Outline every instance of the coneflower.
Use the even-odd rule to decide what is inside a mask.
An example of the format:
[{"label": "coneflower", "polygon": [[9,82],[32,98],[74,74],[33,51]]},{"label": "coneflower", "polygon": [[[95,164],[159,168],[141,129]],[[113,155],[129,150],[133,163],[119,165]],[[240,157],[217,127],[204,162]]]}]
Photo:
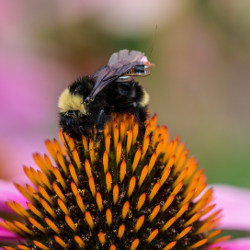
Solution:
[{"label": "coneflower", "polygon": [[[170,141],[167,126],[156,126],[157,120],[156,114],[147,124],[145,133],[140,133],[138,124],[132,115],[126,115],[113,116],[113,121],[106,125],[101,141],[95,147],[93,140],[83,136],[81,142],[75,141],[67,135],[59,131],[61,146],[56,139],[45,142],[50,156],[34,153],[34,159],[40,170],[24,167],[25,173],[33,184],[28,184],[24,187],[15,183],[16,188],[28,199],[26,209],[13,200],[6,203],[16,214],[14,221],[6,220],[0,224],[4,229],[11,231],[20,236],[20,241],[15,244],[2,243],[7,250],[19,249],[23,250],[38,249],[163,249],[205,249],[214,244],[226,239],[227,237],[216,238],[221,232],[217,227],[220,216],[220,210],[212,211],[216,205],[212,203],[213,190],[211,188],[204,191],[207,185],[205,176],[202,169],[197,170],[197,163],[194,157],[187,158],[188,152],[183,143],[179,143],[178,137]],[[210,249],[220,249],[216,247]]]}]

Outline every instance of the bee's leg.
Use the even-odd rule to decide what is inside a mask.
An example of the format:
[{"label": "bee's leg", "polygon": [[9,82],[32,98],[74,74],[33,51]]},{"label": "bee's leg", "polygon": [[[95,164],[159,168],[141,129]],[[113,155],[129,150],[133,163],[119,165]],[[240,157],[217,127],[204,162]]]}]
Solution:
[{"label": "bee's leg", "polygon": [[79,128],[79,129],[81,133],[82,134],[86,137],[90,136],[89,135],[88,131],[85,129],[84,128],[84,127],[80,125]]},{"label": "bee's leg", "polygon": [[104,129],[107,118],[106,114],[105,114],[104,110],[101,110],[99,114],[98,115],[96,123],[96,129],[97,131],[95,140],[94,144],[96,144],[100,141],[102,134],[102,133]]},{"label": "bee's leg", "polygon": [[73,155],[71,150],[65,137],[64,132],[62,133],[66,146],[68,151],[71,156]]},{"label": "bee's leg", "polygon": [[137,121],[139,125],[139,130],[140,136],[142,136],[143,138],[145,131],[145,121],[141,116],[140,110],[141,109],[137,108],[134,110],[134,114],[135,118]]}]

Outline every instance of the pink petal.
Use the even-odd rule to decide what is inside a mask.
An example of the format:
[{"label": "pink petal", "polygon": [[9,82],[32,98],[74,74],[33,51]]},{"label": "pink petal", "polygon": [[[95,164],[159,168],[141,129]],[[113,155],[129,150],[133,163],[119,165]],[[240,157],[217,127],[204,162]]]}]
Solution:
[{"label": "pink petal", "polygon": [[222,214],[222,218],[220,222],[221,228],[225,229],[240,230],[250,230],[250,191],[245,189],[224,185],[213,185],[214,189],[214,194],[215,202],[217,203],[217,207],[223,209]]},{"label": "pink petal", "polygon": [[[63,70],[63,67],[56,61],[48,60],[43,57],[39,57],[30,50],[18,51],[13,50],[13,44],[8,41],[16,42],[20,39],[23,43],[23,38],[18,36],[22,29],[20,29],[9,37],[8,36],[14,30],[10,26],[5,37],[1,32],[0,61],[0,106],[9,108],[1,108],[1,114],[0,135],[1,139],[0,144],[0,154],[1,162],[5,163],[4,167],[1,166],[1,174],[5,179],[18,180],[20,176],[25,176],[22,167],[23,164],[30,166],[35,166],[32,153],[37,152],[46,152],[46,148],[43,143],[45,139],[55,136],[58,126],[58,112],[56,103],[61,91],[72,81],[72,77],[67,70]],[[1,15],[0,17],[0,31],[1,29]],[[2,43],[2,39],[6,39],[8,37],[6,41]],[[19,21],[16,25],[18,28]],[[7,10],[11,10],[10,6]]]},{"label": "pink petal", "polygon": [[25,208],[27,207],[26,202],[27,201],[19,192],[11,182],[1,180],[0,183],[0,211],[8,212],[12,212],[12,210],[5,204],[7,200],[8,201],[15,201]]},{"label": "pink petal", "polygon": [[11,241],[20,239],[20,237],[15,234],[4,229],[0,227],[0,241]]},{"label": "pink petal", "polygon": [[221,246],[223,250],[249,250],[250,248],[250,238],[242,238],[240,239],[227,241],[227,242],[220,243],[219,246]]}]

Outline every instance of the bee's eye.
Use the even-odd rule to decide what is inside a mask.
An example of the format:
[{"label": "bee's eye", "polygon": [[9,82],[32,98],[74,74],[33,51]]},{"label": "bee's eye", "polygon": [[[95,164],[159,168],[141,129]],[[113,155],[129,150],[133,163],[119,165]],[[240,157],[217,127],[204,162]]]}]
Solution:
[{"label": "bee's eye", "polygon": [[74,111],[70,110],[66,112],[65,115],[66,116],[72,116],[74,113]]}]

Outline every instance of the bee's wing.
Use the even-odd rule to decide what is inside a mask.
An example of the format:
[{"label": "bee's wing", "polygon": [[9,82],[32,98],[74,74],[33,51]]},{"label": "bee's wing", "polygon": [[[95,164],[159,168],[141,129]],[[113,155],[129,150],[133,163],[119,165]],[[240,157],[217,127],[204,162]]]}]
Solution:
[{"label": "bee's wing", "polygon": [[113,54],[112,55],[108,63],[108,64],[103,67],[93,74],[90,76],[97,79],[94,87],[88,97],[88,99],[92,99],[112,82],[131,69],[136,65],[141,62],[142,58],[144,57],[144,53],[137,51],[122,50],[118,52]]}]

